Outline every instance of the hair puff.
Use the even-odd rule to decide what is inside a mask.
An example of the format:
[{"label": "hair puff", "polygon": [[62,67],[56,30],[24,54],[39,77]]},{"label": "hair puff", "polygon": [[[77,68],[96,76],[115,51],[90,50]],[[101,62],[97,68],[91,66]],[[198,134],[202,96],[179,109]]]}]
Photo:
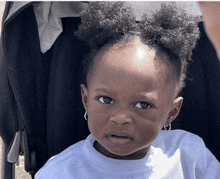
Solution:
[{"label": "hair puff", "polygon": [[181,8],[177,7],[174,2],[170,2],[161,3],[161,8],[157,10],[149,15],[144,14],[141,21],[137,23],[132,8],[125,6],[124,2],[112,1],[114,2],[91,2],[88,9],[81,14],[82,23],[79,25],[79,29],[74,33],[78,38],[86,42],[91,47],[91,52],[83,62],[86,77],[93,64],[92,58],[101,47],[108,43],[127,42],[131,40],[136,36],[141,37],[142,42],[154,49],[166,53],[169,58],[163,58],[171,65],[172,77],[174,80],[178,81],[180,88],[184,87],[184,82],[186,75],[187,64],[191,57],[193,48],[194,48],[199,37],[199,29],[197,25],[199,20],[198,16],[189,14]]},{"label": "hair puff", "polygon": [[111,38],[111,40],[116,40],[127,33],[131,32],[136,30],[135,16],[133,13],[132,9],[129,7],[125,7],[124,2],[90,2],[90,5],[88,9],[81,14],[81,20],[82,20],[78,30],[75,34],[79,39],[83,40],[93,49],[97,48],[108,42]]},{"label": "hair puff", "polygon": [[197,26],[197,22],[195,22],[199,19],[194,16],[189,14],[184,10],[176,6],[175,3],[161,3],[161,8],[154,13],[150,16],[145,14],[142,19],[141,24],[142,33],[143,39],[146,39],[147,43],[152,44],[156,44],[177,56],[182,60],[189,60],[191,56],[193,48],[194,48],[199,37],[199,29]]}]

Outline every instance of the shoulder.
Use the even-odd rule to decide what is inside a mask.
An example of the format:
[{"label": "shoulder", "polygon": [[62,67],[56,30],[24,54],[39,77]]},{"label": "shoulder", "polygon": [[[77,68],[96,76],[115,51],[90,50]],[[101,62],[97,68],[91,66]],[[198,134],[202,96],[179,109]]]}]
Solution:
[{"label": "shoulder", "polygon": [[63,173],[66,167],[67,169],[70,165],[74,164],[75,166],[80,165],[79,161],[83,161],[83,148],[85,141],[86,140],[83,140],[69,147],[57,155],[50,158],[42,168],[36,173],[35,178],[36,179],[42,179],[47,178],[47,179],[51,178],[55,179],[56,178],[61,178],[64,176]]},{"label": "shoulder", "polygon": [[183,171],[184,171],[184,175],[189,176],[186,178],[190,178],[195,175],[199,178],[209,178],[208,175],[213,177],[210,178],[215,178],[220,175],[220,165],[218,161],[205,145],[205,144],[202,139],[198,136],[189,132],[181,130],[173,130],[169,131],[162,131],[155,142],[155,146],[161,149],[165,155],[169,158],[171,158],[175,157],[181,163]]},{"label": "shoulder", "polygon": [[177,153],[179,153],[180,157],[188,160],[199,161],[201,157],[203,158],[208,149],[206,147],[201,137],[198,136],[189,132],[182,130],[173,130],[169,131],[161,131],[161,134],[160,134],[155,142],[155,146],[161,148],[168,156],[172,156]]},{"label": "shoulder", "polygon": [[163,140],[176,140],[180,142],[190,142],[194,141],[193,142],[197,141],[199,142],[203,142],[202,138],[195,134],[182,130],[181,130],[177,129],[179,130],[173,130],[167,131],[163,130],[162,129],[161,134],[157,137]]},{"label": "shoulder", "polygon": [[168,131],[162,130],[159,136],[158,137],[159,140],[163,140],[175,142],[176,142],[180,143],[185,142],[189,143],[194,142],[192,143],[196,142],[203,143],[203,142],[202,138],[195,134],[182,130],[178,130],[180,129],[176,130],[172,130]]},{"label": "shoulder", "polygon": [[79,142],[75,144],[74,144],[63,151],[57,155],[48,160],[49,161],[45,164],[49,166],[48,167],[51,165],[55,165],[56,163],[56,165],[60,163],[66,163],[67,160],[73,160],[73,159],[78,157],[76,156],[81,156],[82,152],[82,149],[85,141],[81,141]]},{"label": "shoulder", "polygon": [[184,151],[186,152],[194,150],[195,150],[199,149],[197,148],[204,149],[206,148],[204,143],[201,137],[198,136],[189,132],[182,130],[173,130],[169,131],[161,131],[161,133],[158,137],[155,144],[161,147],[166,151],[174,151],[178,149],[182,151],[183,153]]}]

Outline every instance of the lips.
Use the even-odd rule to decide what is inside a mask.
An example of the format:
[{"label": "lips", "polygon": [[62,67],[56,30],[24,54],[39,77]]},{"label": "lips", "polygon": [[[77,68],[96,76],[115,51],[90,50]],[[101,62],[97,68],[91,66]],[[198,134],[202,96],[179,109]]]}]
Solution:
[{"label": "lips", "polygon": [[111,137],[122,138],[128,138],[130,137],[124,136],[112,135],[111,136]]},{"label": "lips", "polygon": [[132,137],[129,133],[121,131],[112,131],[114,132],[110,132],[109,135],[109,136],[121,138],[132,138]]},{"label": "lips", "polygon": [[130,142],[133,138],[132,139],[131,135],[128,134],[123,132],[112,132],[114,133],[110,133],[108,136],[109,139],[112,143],[117,144],[126,144]]}]

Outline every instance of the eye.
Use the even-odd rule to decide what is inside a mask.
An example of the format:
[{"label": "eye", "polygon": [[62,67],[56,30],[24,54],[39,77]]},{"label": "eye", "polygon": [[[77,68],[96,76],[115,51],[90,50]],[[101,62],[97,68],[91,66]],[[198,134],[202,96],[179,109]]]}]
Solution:
[{"label": "eye", "polygon": [[101,97],[97,99],[99,100],[99,101],[104,104],[110,104],[114,105],[114,102],[111,98],[107,97]]},{"label": "eye", "polygon": [[140,102],[135,105],[136,108],[145,109],[150,109],[152,107],[149,103],[145,102]]}]

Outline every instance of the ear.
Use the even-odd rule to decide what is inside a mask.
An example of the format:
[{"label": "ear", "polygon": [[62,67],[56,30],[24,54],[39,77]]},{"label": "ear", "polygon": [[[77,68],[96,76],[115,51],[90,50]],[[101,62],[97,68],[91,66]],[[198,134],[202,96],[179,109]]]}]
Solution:
[{"label": "ear", "polygon": [[87,112],[87,100],[88,96],[87,98],[88,93],[87,86],[86,88],[85,84],[81,84],[80,87],[81,87],[81,91],[82,101],[85,109]]},{"label": "ear", "polygon": [[175,119],[178,115],[182,106],[183,101],[183,97],[177,97],[173,102],[173,106],[170,112],[169,111],[169,115],[165,124],[167,126],[175,120]]}]

